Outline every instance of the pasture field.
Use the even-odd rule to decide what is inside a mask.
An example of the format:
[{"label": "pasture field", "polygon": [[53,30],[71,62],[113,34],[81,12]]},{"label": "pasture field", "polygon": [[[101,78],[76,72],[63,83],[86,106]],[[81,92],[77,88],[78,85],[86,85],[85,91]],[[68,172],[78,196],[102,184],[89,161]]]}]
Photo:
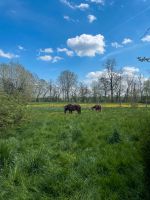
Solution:
[{"label": "pasture field", "polygon": [[49,104],[40,104],[34,104],[29,106],[29,121],[19,126],[0,134],[0,199],[5,200],[47,200],[51,199],[62,200],[141,200],[145,198],[143,163],[141,152],[141,139],[143,135],[150,132],[150,109],[142,107],[136,108],[114,107],[106,106],[101,113],[84,109],[80,115],[73,113],[72,115],[68,114],[64,115],[61,103],[50,107]]},{"label": "pasture field", "polygon": [[[33,108],[61,108],[61,109],[68,103],[62,102],[63,103],[57,102],[59,103],[54,102],[53,104],[53,102],[47,103],[49,102],[39,103],[34,102],[29,105]],[[101,103],[102,107],[111,108],[130,108],[131,106],[131,104],[129,103],[121,103],[123,104],[115,103]],[[80,103],[81,107],[84,109],[92,107],[92,106],[96,104],[93,103]],[[145,104],[141,103],[137,103],[136,102],[135,107],[143,108],[146,107],[147,106]],[[148,108],[149,106],[150,108],[150,105],[147,105]]]}]

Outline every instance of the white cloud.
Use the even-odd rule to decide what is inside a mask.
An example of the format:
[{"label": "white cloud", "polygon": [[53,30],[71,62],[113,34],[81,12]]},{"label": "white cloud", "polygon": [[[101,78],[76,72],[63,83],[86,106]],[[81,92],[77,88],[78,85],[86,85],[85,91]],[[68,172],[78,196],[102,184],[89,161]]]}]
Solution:
[{"label": "white cloud", "polygon": [[71,38],[67,40],[67,44],[77,55],[81,57],[86,56],[93,57],[97,54],[104,54],[105,50],[105,45],[104,36],[100,34],[94,36],[92,35],[83,34],[79,36],[74,37],[76,38]]},{"label": "white cloud", "polygon": [[64,18],[65,20],[70,21],[71,20],[70,17],[65,15]]},{"label": "white cloud", "polygon": [[40,48],[39,53],[53,53],[53,49],[51,48],[46,48],[45,49],[41,49]]},{"label": "white cloud", "polygon": [[[55,56],[49,55],[54,52],[52,48],[44,48],[46,49],[41,49],[39,50],[39,54],[37,58],[38,60],[47,61],[48,62],[49,61],[53,63],[59,62],[58,61],[63,59],[64,58],[57,56]],[[45,55],[40,55],[42,53]]]},{"label": "white cloud", "polygon": [[53,56],[50,55],[43,55],[45,56],[41,56],[37,57],[38,60],[47,61],[47,62],[50,61],[53,63],[59,62],[57,61],[64,59],[58,56],[51,57]]},{"label": "white cloud", "polygon": [[124,45],[134,42],[129,38],[124,38],[124,40],[122,42],[123,46]]},{"label": "white cloud", "polygon": [[43,55],[45,56],[39,56],[38,59],[44,61],[51,61],[52,60],[52,56],[48,55]]},{"label": "white cloud", "polygon": [[96,3],[99,4],[104,5],[105,0],[88,0],[92,3]]},{"label": "white cloud", "polygon": [[23,46],[19,45],[18,44],[18,49],[22,51],[25,51],[25,48]]},{"label": "white cloud", "polygon": [[[124,89],[125,89],[127,85],[126,80],[127,77],[136,80],[138,79],[138,75],[140,71],[139,68],[132,66],[125,66],[124,68],[123,66],[122,73],[122,74],[124,78],[122,81],[124,82],[122,82]],[[90,84],[94,81],[96,81],[100,78],[102,77],[106,77],[107,78],[108,76],[107,71],[108,70],[104,69],[100,71],[89,72],[86,76],[85,82],[89,84]],[[118,73],[119,75],[119,72]],[[144,79],[145,81],[145,78]]]},{"label": "white cloud", "polygon": [[104,71],[105,70],[101,71],[90,72],[85,76],[88,78],[93,79],[97,79],[101,77],[103,75]]},{"label": "white cloud", "polygon": [[10,53],[5,53],[1,48],[0,51],[0,57],[11,59],[14,58],[18,58],[20,56]]},{"label": "white cloud", "polygon": [[150,35],[147,35],[141,39],[143,42],[150,42]]},{"label": "white cloud", "polygon": [[74,53],[72,52],[74,51],[71,51],[66,48],[57,48],[57,52],[64,52],[70,57],[72,57]]},{"label": "white cloud", "polygon": [[52,62],[53,63],[59,62],[57,61],[64,59],[62,57],[57,56],[53,57]]},{"label": "white cloud", "polygon": [[122,72],[123,70],[123,75],[128,76],[132,76],[139,72],[139,68],[138,68],[131,66],[127,66],[123,67],[123,68]]},{"label": "white cloud", "polygon": [[117,42],[112,42],[111,45],[112,47],[117,48],[124,47],[121,45]]},{"label": "white cloud", "polygon": [[89,8],[89,4],[83,3],[79,4],[81,5],[76,5],[75,7],[81,10],[85,10]]},{"label": "white cloud", "polygon": [[90,23],[94,22],[97,18],[93,15],[89,15],[87,16],[89,23]]},{"label": "white cloud", "polygon": [[93,83],[95,81],[96,81],[100,78],[105,75],[106,70],[104,69],[100,71],[89,72],[88,74],[87,74],[85,79],[84,82],[90,86],[92,82]]},{"label": "white cloud", "polygon": [[111,46],[115,48],[119,48],[124,47],[122,46],[133,42],[130,38],[124,38],[122,42],[122,44],[120,44],[117,42],[113,42],[112,41]]},{"label": "white cloud", "polygon": [[89,4],[85,3],[82,3],[78,5],[72,3],[67,0],[60,0],[60,2],[64,4],[70,8],[75,10],[76,9],[85,10],[89,8]]},{"label": "white cloud", "polygon": [[65,0],[60,0],[60,2],[61,2],[67,6],[72,9],[76,9],[74,7],[69,1]]},{"label": "white cloud", "polygon": [[63,17],[66,21],[70,22],[68,21],[74,22],[78,22],[80,20],[75,20],[69,16],[65,15]]}]

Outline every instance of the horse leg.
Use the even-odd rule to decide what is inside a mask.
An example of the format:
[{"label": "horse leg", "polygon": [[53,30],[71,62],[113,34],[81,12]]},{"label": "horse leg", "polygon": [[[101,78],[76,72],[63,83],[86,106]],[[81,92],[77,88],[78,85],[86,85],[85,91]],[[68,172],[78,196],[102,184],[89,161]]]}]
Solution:
[{"label": "horse leg", "polygon": [[79,109],[77,110],[78,114],[81,114],[81,110]]}]

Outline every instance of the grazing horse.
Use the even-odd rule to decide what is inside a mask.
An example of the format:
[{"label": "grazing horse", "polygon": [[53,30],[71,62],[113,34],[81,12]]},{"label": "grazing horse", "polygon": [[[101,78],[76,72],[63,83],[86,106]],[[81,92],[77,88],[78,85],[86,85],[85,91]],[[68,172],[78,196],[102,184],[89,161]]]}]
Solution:
[{"label": "grazing horse", "polygon": [[76,104],[72,105],[74,104],[67,104],[69,105],[65,105],[64,108],[64,113],[66,114],[68,110],[70,114],[71,113],[72,115],[72,111],[77,111],[79,115],[81,112],[81,106]]},{"label": "grazing horse", "polygon": [[96,111],[100,111],[100,113],[102,109],[101,105],[96,105],[91,108],[91,109]]}]

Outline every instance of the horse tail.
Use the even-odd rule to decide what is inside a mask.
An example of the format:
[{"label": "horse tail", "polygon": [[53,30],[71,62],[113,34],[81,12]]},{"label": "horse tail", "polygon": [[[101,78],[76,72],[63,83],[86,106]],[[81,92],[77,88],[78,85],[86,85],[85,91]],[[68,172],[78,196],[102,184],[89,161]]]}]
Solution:
[{"label": "horse tail", "polygon": [[66,108],[64,108],[64,112],[66,115]]}]

